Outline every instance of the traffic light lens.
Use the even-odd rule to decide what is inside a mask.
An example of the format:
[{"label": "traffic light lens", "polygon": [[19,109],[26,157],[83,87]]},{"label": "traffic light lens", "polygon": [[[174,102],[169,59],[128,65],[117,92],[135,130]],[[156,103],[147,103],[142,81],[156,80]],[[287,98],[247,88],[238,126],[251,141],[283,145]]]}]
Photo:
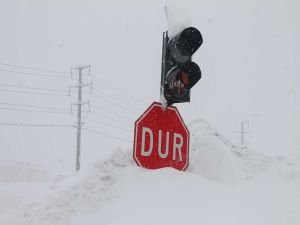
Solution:
[{"label": "traffic light lens", "polygon": [[190,27],[185,29],[184,29],[181,34],[181,38],[185,40],[189,43],[190,51],[191,51],[190,53],[191,55],[195,53],[201,45],[203,42],[202,36],[200,32],[196,28],[192,27]]},{"label": "traffic light lens", "polygon": [[190,59],[191,55],[191,49],[189,43],[184,39],[182,39],[176,40],[175,39],[171,41],[169,45],[170,55],[172,58],[174,60],[179,63],[183,64],[187,62]]},{"label": "traffic light lens", "polygon": [[169,90],[169,94],[178,99],[186,97],[189,93],[189,75],[179,68],[178,67],[174,67],[167,76],[166,81],[167,89]]},{"label": "traffic light lens", "polygon": [[201,33],[195,28],[191,27],[185,29],[179,34],[172,39],[170,41],[168,45],[169,53],[172,59],[178,63],[180,64],[184,64],[189,61],[191,57],[197,50],[201,45],[203,41]]},{"label": "traffic light lens", "polygon": [[201,76],[201,71],[198,65],[195,63],[191,61],[188,62],[182,66],[181,65],[181,69],[184,73],[188,74],[189,80],[188,85],[188,89],[190,89],[200,80]]}]

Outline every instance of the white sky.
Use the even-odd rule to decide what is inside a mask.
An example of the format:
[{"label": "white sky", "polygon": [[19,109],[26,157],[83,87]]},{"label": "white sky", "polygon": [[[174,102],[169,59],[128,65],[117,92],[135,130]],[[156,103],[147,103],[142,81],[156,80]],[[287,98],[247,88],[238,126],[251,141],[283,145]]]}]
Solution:
[{"label": "white sky", "polygon": [[[183,14],[174,15],[177,22],[188,21],[200,30],[203,36],[204,42],[193,58],[202,69],[202,80],[192,89],[191,104],[177,105],[186,123],[198,118],[202,118],[208,121],[231,141],[236,142],[241,120],[249,121],[249,129],[251,133],[247,138],[252,149],[269,154],[299,155],[300,145],[300,104],[299,78],[300,20],[298,13],[299,5],[297,1],[225,1],[201,1],[191,0],[188,4],[169,1],[169,6],[181,10]],[[143,100],[146,104],[141,103],[110,89],[103,83],[94,83],[95,88],[113,98],[119,100],[120,104],[134,108],[135,114],[86,94],[83,98],[130,119],[126,120],[107,114],[121,120],[123,124],[93,115],[86,115],[96,120],[110,123],[128,130],[124,123],[132,124],[153,100],[159,100],[159,93],[162,33],[167,27],[163,8],[165,4],[163,1],[124,1],[120,0],[104,1],[89,0],[83,1],[76,0],[22,1],[11,0],[0,2],[0,62],[57,70],[69,71],[70,67],[80,64],[91,64],[93,75],[126,92]],[[75,155],[75,129],[24,128],[0,126],[0,154],[2,160],[34,160],[38,162],[43,158],[47,161],[58,158],[73,166]],[[0,83],[57,89],[68,89],[69,85],[75,83],[70,79],[52,79],[18,75],[1,71],[0,76]],[[70,124],[76,121],[76,116],[60,116],[36,113],[25,113],[0,110],[1,122],[20,122]],[[132,147],[130,143],[118,142],[95,134],[83,133],[82,157],[91,158],[107,154],[116,146],[125,146]],[[74,99],[63,97],[35,96],[1,92],[0,101],[21,104],[31,104],[54,107],[69,108]],[[132,140],[132,131],[126,132],[94,124],[86,121],[86,126],[110,135]],[[18,70],[1,65],[0,69]],[[89,81],[91,77],[85,76],[85,80]]]}]

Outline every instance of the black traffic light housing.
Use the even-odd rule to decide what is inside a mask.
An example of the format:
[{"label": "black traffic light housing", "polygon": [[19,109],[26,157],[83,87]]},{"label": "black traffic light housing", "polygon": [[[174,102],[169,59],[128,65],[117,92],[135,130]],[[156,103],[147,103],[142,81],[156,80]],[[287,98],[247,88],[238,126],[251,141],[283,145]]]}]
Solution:
[{"label": "black traffic light housing", "polygon": [[161,93],[164,97],[168,107],[174,103],[190,102],[190,89],[200,80],[201,76],[201,71],[199,67],[196,63],[192,62],[192,56],[198,49],[201,45],[203,41],[201,33],[194,27],[190,27],[185,29],[173,38],[169,40],[167,32],[164,33],[163,44],[162,69],[161,89]]}]

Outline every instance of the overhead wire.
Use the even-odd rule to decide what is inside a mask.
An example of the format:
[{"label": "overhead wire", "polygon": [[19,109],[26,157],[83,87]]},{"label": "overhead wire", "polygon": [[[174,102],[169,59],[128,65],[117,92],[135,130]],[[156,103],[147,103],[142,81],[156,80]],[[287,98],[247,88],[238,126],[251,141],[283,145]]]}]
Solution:
[{"label": "overhead wire", "polygon": [[128,132],[132,131],[129,129],[127,129],[117,126],[107,123],[93,119],[92,119],[88,117],[83,116],[82,118],[86,120],[94,122],[105,126],[114,128],[120,130]]},{"label": "overhead wire", "polygon": [[107,134],[102,132],[99,132],[99,131],[87,128],[82,128],[82,130],[84,130],[88,132],[96,134],[107,137],[113,139],[126,142],[128,143],[132,143],[133,142],[129,140],[124,138],[113,136]]},{"label": "overhead wire", "polygon": [[74,127],[73,125],[69,125],[53,124],[34,124],[18,123],[10,123],[0,122],[0,125],[3,126],[15,126],[30,127]]},{"label": "overhead wire", "polygon": [[147,104],[147,102],[144,102],[146,101],[140,99],[135,96],[130,94],[127,92],[116,87],[100,78],[93,75],[92,74],[92,78],[102,83],[116,91],[122,94],[122,95],[126,95],[126,96],[131,98],[132,99],[140,103]]},{"label": "overhead wire", "polygon": [[94,104],[90,104],[91,107],[94,107],[104,111],[105,112],[109,113],[116,116],[120,117],[127,120],[131,120],[131,119],[127,117],[120,114],[114,112],[103,107],[93,103]]},{"label": "overhead wire", "polygon": [[68,112],[55,111],[39,110],[28,109],[12,108],[0,107],[0,110],[12,111],[16,111],[31,112],[43,113],[56,114],[60,114],[71,115],[71,112],[67,113]]},{"label": "overhead wire", "polygon": [[118,120],[109,116],[104,115],[100,113],[94,112],[90,111],[92,112],[87,111],[83,111],[83,112],[87,112],[91,114],[97,115],[112,121],[123,124],[129,126],[131,126],[131,124],[125,122],[120,120]]},{"label": "overhead wire", "polygon": [[73,97],[67,94],[50,93],[34,92],[22,91],[16,90],[0,89],[0,92],[16,93],[23,94],[39,95],[52,96],[58,96]]},{"label": "overhead wire", "polygon": [[119,104],[123,106],[124,107],[130,108],[131,109],[138,110],[135,105],[130,104],[127,102],[125,103],[120,100],[120,99],[113,97],[109,95],[108,95],[102,91],[100,91],[96,88],[93,89],[95,90],[91,93],[94,93],[103,98],[104,98],[108,99],[116,104]]},{"label": "overhead wire", "polygon": [[45,106],[29,105],[10,103],[4,102],[0,102],[0,105],[18,106],[19,107],[35,108],[40,109],[48,109],[53,110],[66,111],[67,113],[68,109],[66,108],[61,108],[53,107]]},{"label": "overhead wire", "polygon": [[[36,76],[45,77],[62,78],[66,78],[71,79],[70,75],[69,77],[70,72],[51,70],[44,69],[33,67],[14,64],[11,64],[0,62],[0,65],[18,68],[27,69],[24,71],[5,69],[0,68],[0,72],[4,72],[21,75]],[[20,89],[35,90],[40,92],[34,92],[28,91],[0,89],[0,92],[7,92],[23,94],[38,95],[63,96],[71,96],[67,90],[36,87],[24,86],[9,84],[0,83],[0,87],[1,86]],[[31,112],[55,114],[62,114],[69,115],[72,113],[67,111],[65,108],[60,108],[44,106],[20,104],[5,102],[0,102],[0,105],[4,105],[18,107],[23,107],[21,108],[14,108],[0,107],[0,110],[7,110],[27,112]],[[128,103],[123,103],[101,91],[101,95],[97,90],[97,93],[92,93],[95,97],[120,108],[121,109],[134,113],[138,113],[134,110],[135,106],[129,106]],[[12,126],[35,127],[75,127],[70,125],[54,124],[42,124],[20,123],[7,123],[1,122],[0,125],[5,126]],[[95,79],[106,85],[112,89],[132,99],[141,103],[146,104],[143,100],[139,99],[132,95],[126,92],[121,90],[106,82],[101,79],[94,77]],[[88,132],[93,133],[114,139],[128,142],[133,143],[128,140],[123,138],[110,135],[101,132],[97,130],[93,130],[88,128],[81,128]],[[113,111],[96,104],[92,104],[92,106],[117,117],[118,118],[122,118],[127,120],[131,120],[129,118]],[[84,119],[106,126],[125,131],[130,132],[129,128],[127,129],[87,117],[83,116]],[[131,126],[131,124],[125,122],[102,114],[97,112],[90,112],[91,115],[97,115],[114,122],[128,126]],[[39,71],[42,73],[31,72],[27,70]],[[44,93],[46,92],[55,92],[53,93]],[[34,108],[32,109],[23,109],[25,108]],[[42,109],[40,110],[34,110],[36,109]]]},{"label": "overhead wire", "polygon": [[15,74],[19,74],[33,76],[48,77],[62,78],[66,79],[66,78],[70,79],[70,76],[64,75],[60,75],[48,74],[36,73],[26,72],[18,71],[10,70],[0,69],[1,72],[6,72]]},{"label": "overhead wire", "polygon": [[91,94],[97,98],[104,101],[105,102],[106,102],[113,105],[126,111],[130,111],[129,112],[137,114],[138,112],[134,110],[128,106],[121,105],[120,103],[116,102],[106,98],[105,96],[101,96],[94,92]]},{"label": "overhead wire", "polygon": [[70,74],[70,72],[62,71],[51,70],[38,68],[34,67],[31,67],[22,65],[10,64],[2,62],[0,62],[0,66],[1,65],[12,67],[27,69],[31,70],[42,71],[52,73],[66,74]]},{"label": "overhead wire", "polygon": [[67,90],[57,89],[40,88],[38,87],[31,87],[25,86],[15,85],[0,83],[0,86],[10,87],[24,89],[36,90],[45,91],[55,92],[68,93],[68,91]]}]

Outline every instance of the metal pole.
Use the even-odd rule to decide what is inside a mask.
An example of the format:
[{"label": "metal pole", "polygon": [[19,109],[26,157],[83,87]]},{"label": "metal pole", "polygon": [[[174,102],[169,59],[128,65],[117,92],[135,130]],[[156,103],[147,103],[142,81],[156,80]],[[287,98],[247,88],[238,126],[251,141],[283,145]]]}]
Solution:
[{"label": "metal pole", "polygon": [[243,146],[241,146],[243,150],[244,148],[244,121],[242,121],[241,124],[241,145]]},{"label": "metal pole", "polygon": [[77,127],[77,137],[76,154],[76,170],[79,170],[80,168],[80,159],[81,141],[81,129],[82,125],[81,120],[81,113],[82,91],[82,68],[78,68],[79,72],[78,89],[78,110],[77,114],[78,118]]},{"label": "metal pole", "polygon": [[78,85],[73,85],[69,87],[69,91],[72,88],[78,88],[78,97],[77,102],[72,103],[71,106],[71,110],[72,112],[72,107],[73,105],[77,105],[77,127],[76,125],[77,131],[76,150],[76,168],[75,166],[76,171],[80,170],[80,162],[81,142],[81,129],[84,123],[83,124],[81,116],[82,114],[82,105],[87,104],[89,104],[89,101],[82,102],[82,88],[84,87],[91,86],[92,84],[92,82],[84,84],[83,82],[82,84],[82,78],[83,74],[82,71],[87,68],[89,68],[90,71],[90,65],[86,65],[84,66],[80,66],[71,68],[71,72],[73,70],[78,70]]},{"label": "metal pole", "polygon": [[163,31],[163,35],[162,52],[162,59],[161,72],[161,76],[160,93],[160,101],[163,105],[164,109],[166,106],[166,101],[164,97],[164,88],[165,80],[166,62],[166,55],[168,39],[168,31],[164,32]]}]

